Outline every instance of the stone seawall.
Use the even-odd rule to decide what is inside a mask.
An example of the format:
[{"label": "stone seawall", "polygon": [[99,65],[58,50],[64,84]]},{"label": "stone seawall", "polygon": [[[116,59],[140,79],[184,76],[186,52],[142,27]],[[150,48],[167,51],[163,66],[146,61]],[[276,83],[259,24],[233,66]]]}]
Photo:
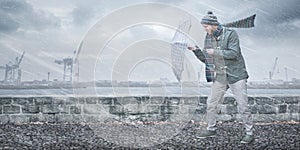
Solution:
[{"label": "stone seawall", "polygon": [[[206,103],[207,97],[150,97],[146,96],[134,97],[77,97],[43,97],[0,97],[0,123],[12,122],[17,123],[39,122],[60,123],[96,122],[119,121],[140,121],[144,122],[159,121],[189,121],[187,120],[203,121],[206,111]],[[277,96],[269,97],[257,96],[259,97],[251,96],[248,102],[255,121],[260,122],[283,121],[300,121],[300,96]],[[233,97],[225,97],[222,104],[220,107],[219,119],[224,121],[233,120],[240,120],[240,115],[238,114],[237,103]]]}]

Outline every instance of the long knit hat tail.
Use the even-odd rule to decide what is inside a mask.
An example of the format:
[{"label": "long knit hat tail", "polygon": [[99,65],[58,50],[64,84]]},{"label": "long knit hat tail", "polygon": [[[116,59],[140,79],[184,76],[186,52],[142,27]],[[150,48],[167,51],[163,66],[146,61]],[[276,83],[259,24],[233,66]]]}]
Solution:
[{"label": "long knit hat tail", "polygon": [[256,14],[255,14],[251,16],[240,20],[224,24],[222,25],[226,27],[239,28],[249,28],[254,27],[254,19],[255,21]]}]

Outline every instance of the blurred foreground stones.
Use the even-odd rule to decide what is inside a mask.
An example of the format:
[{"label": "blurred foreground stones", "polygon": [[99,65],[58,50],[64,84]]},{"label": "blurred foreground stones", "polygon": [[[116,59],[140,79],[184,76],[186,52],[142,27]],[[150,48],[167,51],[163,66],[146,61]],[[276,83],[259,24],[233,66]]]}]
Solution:
[{"label": "blurred foreground stones", "polygon": [[[144,147],[134,143],[126,147],[121,145],[122,143],[136,140],[131,134],[121,140],[117,135],[113,141],[107,141],[106,138],[98,136],[89,126],[89,124],[56,124],[42,123],[18,124],[12,123],[0,124],[0,149],[300,149],[300,122],[286,122],[256,123],[255,126],[255,141],[249,144],[241,144],[240,141],[244,134],[242,124],[235,122],[228,122],[218,123],[217,138],[198,139],[196,135],[200,134],[203,127],[199,122],[183,124],[157,122],[150,124],[138,124],[134,125],[134,128],[150,128],[155,126],[157,128],[165,128],[166,126],[176,128],[177,126],[184,125],[183,129],[175,135],[170,138],[149,147]],[[129,124],[123,123],[112,123],[103,123],[98,125],[107,130],[113,132],[128,128]],[[151,142],[159,141],[161,137],[164,138],[163,132],[160,136],[153,138],[145,136],[144,138]],[[143,130],[139,130],[140,134],[144,134]],[[122,134],[120,131],[115,134]]]}]

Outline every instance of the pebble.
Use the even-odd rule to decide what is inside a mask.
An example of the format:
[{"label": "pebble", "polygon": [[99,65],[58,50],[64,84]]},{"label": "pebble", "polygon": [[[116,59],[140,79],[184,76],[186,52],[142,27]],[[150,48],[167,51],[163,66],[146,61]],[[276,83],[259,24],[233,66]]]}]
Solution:
[{"label": "pebble", "polygon": [[[89,128],[88,124],[50,124],[46,123],[32,124],[16,124],[10,123],[4,124],[0,124],[0,149],[12,149],[16,148],[27,149],[131,149],[135,148],[146,149],[299,149],[300,133],[299,135],[300,122],[286,123],[280,123],[280,122],[264,124],[255,124],[255,141],[249,144],[241,144],[240,141],[244,133],[243,125],[235,122],[223,122],[218,124],[217,137],[213,138],[201,139],[196,138],[196,135],[202,133],[198,128],[205,129],[203,126],[194,122],[189,122],[180,132],[162,143],[158,143],[150,147],[144,147],[139,143],[129,144],[133,147],[124,147],[124,141],[120,141],[117,135],[114,142],[108,141],[94,133],[92,128]],[[181,125],[171,123],[167,124],[146,124],[136,123],[133,128],[140,128],[154,127],[164,129],[167,127],[171,127],[175,128]],[[120,131],[119,128],[129,129],[127,124],[108,124],[101,124],[106,130],[113,131]],[[163,133],[160,137],[151,138],[152,141],[157,140],[164,137]],[[130,136],[125,140],[137,140]],[[143,130],[137,130],[135,131],[143,132]]]}]

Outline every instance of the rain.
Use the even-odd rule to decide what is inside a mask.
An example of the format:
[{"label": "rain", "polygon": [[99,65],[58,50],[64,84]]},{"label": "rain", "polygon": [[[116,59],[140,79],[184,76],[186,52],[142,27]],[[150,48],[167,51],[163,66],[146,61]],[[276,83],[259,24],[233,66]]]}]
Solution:
[{"label": "rain", "polygon": [[[299,63],[300,53],[299,49],[300,35],[300,2],[296,0],[285,1],[281,0],[200,0],[183,1],[179,0],[84,0],[53,0],[49,1],[31,0],[0,0],[0,144],[0,149],[15,148],[51,149],[78,148],[142,148],[146,146],[151,149],[196,149],[200,147],[221,149],[228,147],[235,149],[280,149],[299,148],[299,125],[300,67]],[[207,106],[206,99],[210,94],[211,83],[206,82],[205,71],[205,64],[199,61],[192,51],[188,50],[186,46],[196,46],[203,49],[205,32],[200,22],[202,18],[208,11],[212,11],[222,25],[255,15],[254,27],[240,28],[232,28],[238,33],[241,50],[249,76],[247,83],[250,108],[255,120],[256,140],[252,145],[243,145],[239,142],[243,132],[243,128],[239,121],[239,116],[231,89],[227,91],[219,109],[220,120],[217,125],[221,129],[217,135],[222,135],[214,139],[198,140],[197,135],[206,124],[204,119]],[[183,29],[182,24],[184,19],[189,19],[188,29]],[[21,115],[27,112],[31,113],[27,117],[23,119]],[[175,59],[180,57],[180,63]],[[89,120],[95,124],[88,124]]]}]

